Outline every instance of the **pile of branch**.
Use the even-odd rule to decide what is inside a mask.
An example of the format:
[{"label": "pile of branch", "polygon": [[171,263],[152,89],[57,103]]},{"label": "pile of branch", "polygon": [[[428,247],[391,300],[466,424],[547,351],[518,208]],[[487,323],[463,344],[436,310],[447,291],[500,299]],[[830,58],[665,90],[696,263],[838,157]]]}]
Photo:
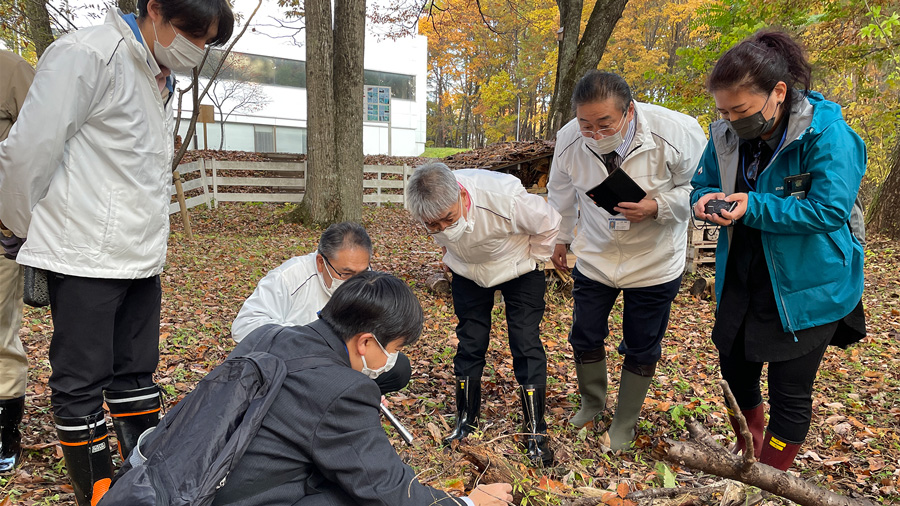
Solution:
[{"label": "pile of branch", "polygon": [[452,169],[469,168],[492,169],[514,163],[528,161],[543,156],[552,155],[555,143],[551,141],[535,140],[536,141],[509,142],[495,143],[479,149],[459,153],[446,157],[443,161]]}]

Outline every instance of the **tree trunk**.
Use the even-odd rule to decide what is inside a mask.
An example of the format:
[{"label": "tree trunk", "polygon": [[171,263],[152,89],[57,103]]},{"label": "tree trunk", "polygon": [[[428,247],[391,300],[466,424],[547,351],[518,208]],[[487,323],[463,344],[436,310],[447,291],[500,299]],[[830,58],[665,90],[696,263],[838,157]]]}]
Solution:
[{"label": "tree trunk", "polygon": [[365,36],[366,4],[364,0],[338,0],[335,5],[335,21],[334,44],[335,54],[333,75],[334,79],[335,129],[335,139],[336,167],[339,174],[340,205],[337,211],[338,221],[362,221],[363,186],[363,168],[364,162],[363,139],[364,68],[363,63]]},{"label": "tree trunk", "polygon": [[307,60],[306,66],[307,82],[309,141],[307,165],[307,185],[304,198],[290,218],[294,221],[322,226],[345,220],[360,221],[362,212],[362,173],[364,157],[362,151],[364,26],[365,22],[365,3],[361,0],[337,0],[335,7],[337,21],[332,29],[331,4],[330,0],[306,0],[305,5]]},{"label": "tree trunk", "polygon": [[891,170],[870,206],[867,220],[869,228],[895,239],[900,239],[900,136],[895,142],[891,160]]},{"label": "tree trunk", "polygon": [[598,0],[592,11],[582,37],[578,37],[581,19],[582,0],[557,0],[563,32],[563,36],[560,45],[554,92],[549,111],[546,138],[555,138],[556,132],[572,118],[571,98],[576,82],[589,70],[596,69],[605,50],[608,41],[617,22],[622,15],[628,0]]},{"label": "tree trunk", "polygon": [[46,5],[46,0],[29,0],[25,2],[26,8],[26,14],[29,34],[34,44],[37,57],[40,57],[46,49],[54,40],[51,28],[50,20]]},{"label": "tree trunk", "polygon": [[137,4],[136,0],[117,0],[117,5],[120,10],[125,14],[132,13],[137,14]]}]

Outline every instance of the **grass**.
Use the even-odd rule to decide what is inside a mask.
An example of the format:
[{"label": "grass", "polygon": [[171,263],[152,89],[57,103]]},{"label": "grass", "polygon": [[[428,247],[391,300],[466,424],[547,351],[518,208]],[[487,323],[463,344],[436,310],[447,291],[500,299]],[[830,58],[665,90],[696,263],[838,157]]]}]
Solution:
[{"label": "grass", "polygon": [[437,147],[436,147],[427,147],[424,152],[419,156],[429,158],[443,158],[460,152],[469,151],[468,148]]}]

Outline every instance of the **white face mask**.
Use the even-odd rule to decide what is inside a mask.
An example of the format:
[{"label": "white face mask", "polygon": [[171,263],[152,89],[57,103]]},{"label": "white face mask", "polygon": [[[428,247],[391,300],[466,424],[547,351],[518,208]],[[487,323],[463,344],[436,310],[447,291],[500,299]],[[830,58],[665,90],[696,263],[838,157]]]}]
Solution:
[{"label": "white face mask", "polygon": [[459,212],[459,219],[454,223],[435,235],[441,235],[446,240],[450,242],[458,242],[459,240],[465,232],[468,224],[463,214],[462,203],[462,199],[460,198],[459,203],[460,207]]},{"label": "white face mask", "polygon": [[377,369],[372,369],[367,366],[365,355],[362,356],[363,368],[361,372],[370,378],[374,380],[382,374],[390,370],[395,364],[398,358],[399,352],[388,353],[385,349],[373,334],[373,339],[387,358],[385,365]]},{"label": "white face mask", "polygon": [[615,134],[610,135],[601,139],[596,139],[592,136],[586,136],[582,135],[583,140],[588,147],[602,155],[604,155],[612,152],[624,142],[623,132],[625,125],[625,120],[627,117],[627,111],[619,123],[618,130]]},{"label": "white face mask", "polygon": [[[331,279],[331,287],[328,287],[325,283],[324,276],[324,272],[318,272],[317,277],[322,288],[327,294],[330,298],[334,293],[340,285],[344,283],[345,280],[340,280],[334,277],[329,275]],[[328,267],[323,267],[326,269]]]},{"label": "white face mask", "polygon": [[[156,29],[155,23],[152,22],[156,39],[154,46],[154,56],[159,64],[168,68],[174,72],[185,74],[190,74],[192,69],[200,64],[204,54],[204,50],[193,44],[185,37],[176,31],[176,35],[170,46],[163,46],[159,41]],[[175,31],[173,27],[170,22],[170,27]]]},{"label": "white face mask", "polygon": [[615,151],[624,141],[621,131],[620,131],[615,134],[598,140],[591,137],[583,137],[584,141],[588,147],[595,151],[599,154],[604,155]]}]

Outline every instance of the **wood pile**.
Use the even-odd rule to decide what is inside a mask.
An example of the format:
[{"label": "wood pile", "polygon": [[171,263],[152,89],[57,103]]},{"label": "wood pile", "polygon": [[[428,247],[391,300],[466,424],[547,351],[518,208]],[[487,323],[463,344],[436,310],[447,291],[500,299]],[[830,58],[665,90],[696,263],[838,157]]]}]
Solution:
[{"label": "wood pile", "polygon": [[526,188],[535,187],[545,188],[555,144],[553,141],[537,140],[531,141],[495,143],[480,149],[459,153],[447,157],[442,160],[452,169],[475,168],[500,171],[514,175],[520,179]]}]

